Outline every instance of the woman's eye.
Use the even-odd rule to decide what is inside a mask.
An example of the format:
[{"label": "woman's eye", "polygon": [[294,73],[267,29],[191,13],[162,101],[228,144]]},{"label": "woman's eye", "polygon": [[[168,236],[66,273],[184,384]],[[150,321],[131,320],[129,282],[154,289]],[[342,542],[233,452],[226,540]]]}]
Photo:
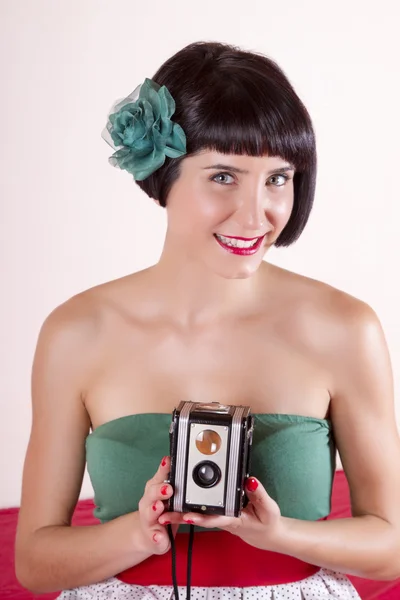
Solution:
[{"label": "woman's eye", "polygon": [[[219,173],[211,178],[211,180],[223,185],[232,184],[233,176],[228,173]],[[273,181],[272,185],[276,187],[281,187],[291,178],[285,174],[276,174],[269,177],[269,181],[277,179],[275,180],[279,181],[276,183]]]},{"label": "woman's eye", "polygon": [[283,180],[283,182],[279,184],[280,183],[276,184],[272,183],[277,187],[280,187],[284,185],[289,178],[287,175],[281,174],[275,174],[269,179],[282,178]]},{"label": "woman's eye", "polygon": [[[224,185],[229,182],[225,181],[227,180],[225,179],[230,177],[232,179],[234,178],[228,173],[219,173],[211,178],[211,180]],[[217,178],[222,178],[222,180],[220,179]]]}]

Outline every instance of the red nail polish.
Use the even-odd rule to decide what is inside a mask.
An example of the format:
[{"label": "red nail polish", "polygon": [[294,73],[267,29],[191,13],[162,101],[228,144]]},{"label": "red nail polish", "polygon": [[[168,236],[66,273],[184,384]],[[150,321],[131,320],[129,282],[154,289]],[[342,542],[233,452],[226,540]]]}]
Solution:
[{"label": "red nail polish", "polygon": [[185,520],[185,523],[192,524],[194,524],[194,522],[195,521],[191,520],[187,519],[189,520]]},{"label": "red nail polish", "polygon": [[156,511],[157,510],[157,506],[155,502],[152,506],[153,511]]},{"label": "red nail polish", "polygon": [[161,466],[163,466],[163,467],[167,464],[167,460],[165,459],[168,457],[164,457],[161,462]]},{"label": "red nail polish", "polygon": [[164,520],[163,525],[168,525],[172,523],[169,521],[165,521]]},{"label": "red nail polish", "polygon": [[255,478],[249,478],[246,482],[246,487],[248,491],[253,492],[257,489],[258,485],[258,483]]},{"label": "red nail polish", "polygon": [[168,487],[169,486],[165,485],[163,486],[162,486],[161,490],[161,494],[165,496],[166,495],[168,494]]}]

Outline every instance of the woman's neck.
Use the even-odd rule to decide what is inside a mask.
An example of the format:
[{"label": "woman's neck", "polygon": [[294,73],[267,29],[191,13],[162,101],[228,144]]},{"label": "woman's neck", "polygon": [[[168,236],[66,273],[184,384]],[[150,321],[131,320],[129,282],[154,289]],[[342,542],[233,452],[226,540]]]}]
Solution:
[{"label": "woman's neck", "polygon": [[170,318],[183,326],[210,323],[216,319],[242,317],[254,313],[262,300],[261,296],[265,294],[265,282],[269,267],[268,263],[263,263],[255,274],[247,278],[241,279],[226,279],[209,271],[201,265],[193,265],[188,262],[169,261],[166,256],[162,256],[159,262],[147,271],[146,283],[151,292],[152,298],[158,305],[158,312]]}]

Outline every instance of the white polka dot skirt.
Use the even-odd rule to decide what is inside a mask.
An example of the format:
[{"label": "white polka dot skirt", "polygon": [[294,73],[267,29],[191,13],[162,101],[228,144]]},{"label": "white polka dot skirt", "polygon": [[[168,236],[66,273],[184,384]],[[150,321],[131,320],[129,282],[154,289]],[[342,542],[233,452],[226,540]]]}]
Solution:
[{"label": "white polka dot skirt", "polygon": [[[361,599],[353,585],[345,575],[327,569],[321,568],[317,573],[305,579],[292,583],[267,586],[241,587],[191,587],[191,600],[326,600],[333,599],[340,600]],[[84,586],[62,592],[58,597],[59,600],[174,600],[173,586],[160,586],[156,585],[144,586],[123,583],[116,578],[110,578],[100,583]],[[186,587],[180,585],[179,590],[180,600],[186,600]]]}]

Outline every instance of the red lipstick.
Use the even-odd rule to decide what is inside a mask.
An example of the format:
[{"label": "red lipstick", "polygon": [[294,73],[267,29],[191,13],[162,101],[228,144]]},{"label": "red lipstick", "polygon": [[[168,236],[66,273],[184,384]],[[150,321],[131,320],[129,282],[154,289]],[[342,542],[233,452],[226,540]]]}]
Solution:
[{"label": "red lipstick", "polygon": [[225,238],[235,240],[241,240],[245,241],[258,240],[253,246],[249,247],[243,247],[231,246],[224,243],[218,236],[219,235],[214,234],[215,238],[221,247],[233,254],[244,256],[251,255],[255,254],[259,249],[266,235],[256,238],[247,238],[236,236],[222,236]]}]

